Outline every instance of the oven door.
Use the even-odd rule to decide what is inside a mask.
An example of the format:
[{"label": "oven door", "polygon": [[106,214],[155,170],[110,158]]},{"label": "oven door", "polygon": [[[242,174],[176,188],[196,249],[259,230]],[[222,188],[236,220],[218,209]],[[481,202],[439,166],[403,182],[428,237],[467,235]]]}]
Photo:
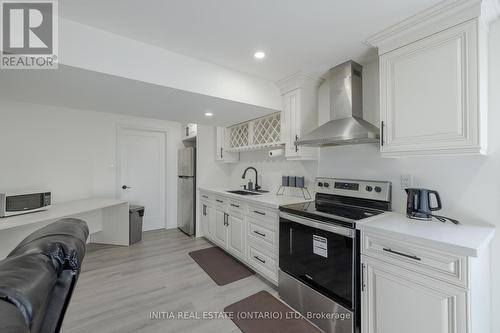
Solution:
[{"label": "oven door", "polygon": [[348,309],[353,309],[355,302],[355,268],[356,263],[355,254],[356,243],[355,239],[356,233],[354,229],[347,228],[333,224],[325,223],[300,216],[280,212],[279,246],[279,265],[280,269]]}]

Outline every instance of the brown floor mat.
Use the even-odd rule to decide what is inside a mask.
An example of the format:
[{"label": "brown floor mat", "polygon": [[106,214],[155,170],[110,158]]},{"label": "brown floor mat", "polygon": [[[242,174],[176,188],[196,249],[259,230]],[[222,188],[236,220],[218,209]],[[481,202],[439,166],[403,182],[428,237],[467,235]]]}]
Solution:
[{"label": "brown floor mat", "polygon": [[217,247],[209,248],[191,252],[189,254],[201,267],[216,283],[217,285],[222,286],[236,281],[252,275],[255,273],[222,250]]},{"label": "brown floor mat", "polygon": [[300,333],[321,333],[319,329],[303,318],[298,318],[290,314],[298,314],[293,310],[266,291],[261,291],[233,304],[227,306],[224,310],[243,333]]}]

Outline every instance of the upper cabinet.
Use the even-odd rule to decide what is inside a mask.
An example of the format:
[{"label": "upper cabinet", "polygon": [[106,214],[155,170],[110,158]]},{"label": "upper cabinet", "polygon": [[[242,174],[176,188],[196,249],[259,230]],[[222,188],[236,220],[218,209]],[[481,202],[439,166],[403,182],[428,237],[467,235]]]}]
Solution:
[{"label": "upper cabinet", "polygon": [[228,142],[228,135],[226,135],[227,129],[222,127],[216,127],[216,160],[221,162],[230,163],[235,163],[239,161],[239,153],[235,152],[227,152]]},{"label": "upper cabinet", "polygon": [[196,138],[197,134],[197,124],[191,123],[187,124],[183,124],[182,127],[182,131],[181,136],[182,134],[182,140],[188,140]]},{"label": "upper cabinet", "polygon": [[376,35],[368,42],[379,48],[380,62],[380,106],[381,152],[383,157],[393,157],[441,154],[485,154],[487,146],[487,55],[487,40],[488,22],[494,15],[484,13],[489,7],[476,1],[463,1],[461,2],[445,2],[398,25]]},{"label": "upper cabinet", "polygon": [[283,108],[281,120],[281,139],[285,146],[285,155],[287,159],[300,160],[314,160],[319,158],[319,148],[298,146],[294,143],[302,136],[318,127],[318,88],[321,81],[300,73],[294,75],[278,82],[282,94],[283,104]]}]

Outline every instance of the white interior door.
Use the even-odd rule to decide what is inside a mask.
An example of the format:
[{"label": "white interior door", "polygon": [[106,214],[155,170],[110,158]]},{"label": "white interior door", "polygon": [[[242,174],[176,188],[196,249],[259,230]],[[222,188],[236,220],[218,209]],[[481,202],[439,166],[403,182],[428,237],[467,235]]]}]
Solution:
[{"label": "white interior door", "polygon": [[165,228],[166,224],[165,217],[165,208],[166,204],[165,195],[166,186],[165,181],[165,174],[166,170],[165,161],[165,149],[166,139],[164,133],[152,131],[131,129],[120,129],[119,146],[120,188],[121,198],[128,201],[132,204],[137,204],[145,206],[145,214],[143,220],[143,231],[159,229]]}]

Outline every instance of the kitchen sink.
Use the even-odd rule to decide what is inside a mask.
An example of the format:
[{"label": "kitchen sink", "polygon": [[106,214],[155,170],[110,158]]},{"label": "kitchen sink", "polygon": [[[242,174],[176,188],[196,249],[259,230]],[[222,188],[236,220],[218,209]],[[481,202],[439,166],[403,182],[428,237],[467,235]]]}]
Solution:
[{"label": "kitchen sink", "polygon": [[235,190],[231,191],[227,191],[225,192],[241,195],[260,195],[260,193],[253,192],[241,190]]}]

